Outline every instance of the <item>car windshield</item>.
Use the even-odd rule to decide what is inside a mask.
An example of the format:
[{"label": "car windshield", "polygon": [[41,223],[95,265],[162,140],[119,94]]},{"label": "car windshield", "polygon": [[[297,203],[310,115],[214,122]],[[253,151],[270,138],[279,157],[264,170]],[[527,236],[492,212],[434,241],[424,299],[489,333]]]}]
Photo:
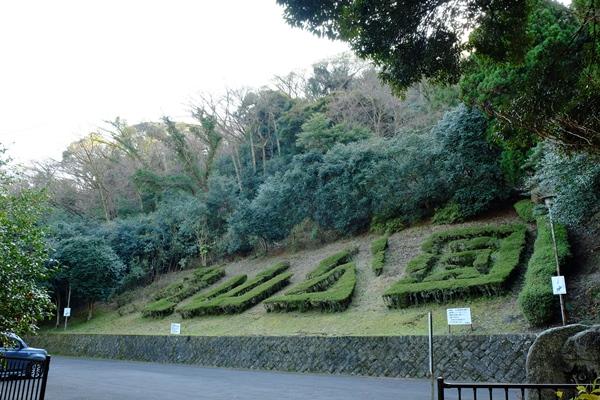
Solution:
[{"label": "car windshield", "polygon": [[0,335],[0,347],[4,348],[5,349],[19,349],[22,347],[20,342],[17,338],[12,336],[13,335]]}]

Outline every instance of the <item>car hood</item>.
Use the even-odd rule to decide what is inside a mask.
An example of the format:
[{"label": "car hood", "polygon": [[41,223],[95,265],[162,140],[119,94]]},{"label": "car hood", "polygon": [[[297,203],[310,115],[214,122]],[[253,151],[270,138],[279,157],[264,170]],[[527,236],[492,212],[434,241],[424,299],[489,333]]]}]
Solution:
[{"label": "car hood", "polygon": [[22,349],[22,351],[25,351],[31,353],[42,354],[46,356],[48,355],[47,351],[43,349],[36,348],[31,347],[27,347]]}]

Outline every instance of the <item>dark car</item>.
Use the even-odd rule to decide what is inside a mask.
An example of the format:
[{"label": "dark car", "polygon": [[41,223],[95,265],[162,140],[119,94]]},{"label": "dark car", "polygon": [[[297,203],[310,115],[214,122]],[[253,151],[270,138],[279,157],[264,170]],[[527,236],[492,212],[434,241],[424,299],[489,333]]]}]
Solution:
[{"label": "dark car", "polygon": [[9,333],[0,333],[0,377],[16,376],[37,378],[41,376],[44,368],[43,364],[48,356],[47,350],[29,347],[20,337],[15,334]]}]

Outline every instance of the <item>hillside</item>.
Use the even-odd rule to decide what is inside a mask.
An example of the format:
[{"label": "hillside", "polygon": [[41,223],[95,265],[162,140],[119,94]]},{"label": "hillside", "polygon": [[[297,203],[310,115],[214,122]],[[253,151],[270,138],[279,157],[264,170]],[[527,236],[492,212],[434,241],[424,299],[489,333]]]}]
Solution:
[{"label": "hillside", "polygon": [[[193,271],[184,271],[170,274],[148,286],[122,295],[112,304],[101,305],[93,321],[83,322],[83,316],[74,318],[69,328],[70,333],[168,334],[169,322],[182,322],[182,333],[193,335],[387,335],[426,334],[426,313],[431,310],[434,314],[435,334],[446,334],[445,308],[454,306],[458,307],[467,305],[472,308],[475,333],[524,332],[529,326],[516,305],[516,296],[521,285],[521,277],[517,278],[510,291],[503,296],[451,302],[445,305],[430,304],[410,307],[402,310],[389,310],[382,301],[382,293],[401,277],[409,260],[419,254],[422,241],[432,233],[447,230],[450,226],[425,224],[407,229],[391,236],[384,270],[380,276],[375,276],[370,267],[371,256],[369,247],[374,235],[364,235],[326,245],[317,249],[257,258],[245,258],[226,265],[227,278],[243,272],[251,277],[268,266],[283,260],[290,261],[292,274],[291,285],[299,282],[325,257],[350,246],[359,246],[359,252],[355,257],[358,273],[357,285],[351,305],[347,311],[338,313],[305,312],[277,313],[267,313],[263,305],[259,304],[240,314],[229,316],[206,316],[183,320],[177,313],[161,319],[143,318],[140,311],[157,291],[178,280],[190,275]],[[511,210],[466,223],[453,225],[451,228],[517,222],[518,218]],[[454,330],[467,332],[467,328]],[[521,264],[519,276],[524,270]]]}]

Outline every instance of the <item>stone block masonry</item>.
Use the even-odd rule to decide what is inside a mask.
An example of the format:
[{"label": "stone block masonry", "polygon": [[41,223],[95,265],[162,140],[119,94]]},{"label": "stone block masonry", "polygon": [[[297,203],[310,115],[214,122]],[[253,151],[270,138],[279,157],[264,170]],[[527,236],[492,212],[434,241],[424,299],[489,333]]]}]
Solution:
[{"label": "stone block masonry", "polygon": [[[428,370],[428,342],[425,336],[328,337],[306,336],[231,336],[217,337],[183,336],[101,335],[47,334],[29,338],[32,345],[45,348],[52,354],[170,363],[186,363],[214,367],[274,370],[295,372],[415,378],[426,378]],[[435,375],[459,381],[524,382],[526,377],[525,366],[527,353],[536,335],[482,335],[436,336],[434,340]]]}]

